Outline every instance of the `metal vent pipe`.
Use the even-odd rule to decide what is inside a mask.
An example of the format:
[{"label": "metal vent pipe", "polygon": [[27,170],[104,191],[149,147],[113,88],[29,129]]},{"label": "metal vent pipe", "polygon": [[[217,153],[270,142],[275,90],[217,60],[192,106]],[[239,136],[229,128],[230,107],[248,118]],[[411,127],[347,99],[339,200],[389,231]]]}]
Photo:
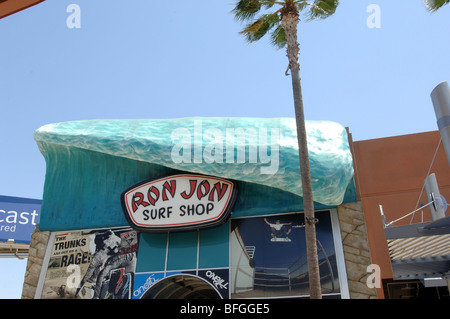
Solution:
[{"label": "metal vent pipe", "polygon": [[437,120],[437,124],[440,132],[445,149],[448,161],[450,165],[450,90],[448,82],[445,81],[439,84],[431,93],[431,97],[436,115]]}]

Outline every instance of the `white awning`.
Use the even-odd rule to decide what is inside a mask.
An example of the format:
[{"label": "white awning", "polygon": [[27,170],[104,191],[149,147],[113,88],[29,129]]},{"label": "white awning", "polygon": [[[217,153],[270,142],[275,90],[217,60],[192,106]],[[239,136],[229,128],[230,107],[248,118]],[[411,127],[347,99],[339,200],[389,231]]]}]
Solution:
[{"label": "white awning", "polygon": [[388,245],[392,268],[394,275],[394,279],[398,280],[417,279],[423,279],[440,277],[446,279],[450,278],[450,217],[446,217],[436,221],[388,228],[385,229],[386,238]]}]

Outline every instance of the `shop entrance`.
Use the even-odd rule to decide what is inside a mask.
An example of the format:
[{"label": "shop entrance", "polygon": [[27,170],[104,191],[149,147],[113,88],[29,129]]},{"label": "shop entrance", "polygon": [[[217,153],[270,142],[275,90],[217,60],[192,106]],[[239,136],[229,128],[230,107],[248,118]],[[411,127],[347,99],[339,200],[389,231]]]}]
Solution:
[{"label": "shop entrance", "polygon": [[221,297],[214,287],[204,280],[196,276],[190,275],[176,275],[165,278],[153,285],[143,296],[142,299],[220,299]]}]

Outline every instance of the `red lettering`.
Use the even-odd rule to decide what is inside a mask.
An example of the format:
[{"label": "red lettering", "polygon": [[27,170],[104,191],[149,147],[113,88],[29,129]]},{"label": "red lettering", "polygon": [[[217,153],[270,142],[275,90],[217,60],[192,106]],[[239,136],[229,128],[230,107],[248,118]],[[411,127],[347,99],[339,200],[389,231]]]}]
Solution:
[{"label": "red lettering", "polygon": [[145,207],[149,205],[150,204],[144,201],[144,196],[142,193],[138,192],[137,192],[133,195],[132,202],[132,206],[133,212],[137,212],[136,211],[140,205],[144,206]]},{"label": "red lettering", "polygon": [[222,183],[223,186],[221,188],[221,184],[220,182],[216,182],[218,183],[215,183],[208,198],[210,201],[214,201],[214,195],[215,191],[217,193],[218,201],[220,201],[225,194],[228,188],[228,185],[224,183]]},{"label": "red lettering", "polygon": [[[148,195],[147,193],[148,199],[151,205],[155,205],[156,202],[159,198],[160,193],[158,189],[156,187],[152,186],[151,186],[148,191]],[[155,197],[152,196],[153,193]]]},{"label": "red lettering", "polygon": [[172,197],[173,198],[175,194],[176,186],[176,181],[171,179],[170,184],[166,181],[163,186],[163,193],[162,195],[163,201],[167,201],[168,200],[167,191],[169,192]]},{"label": "red lettering", "polygon": [[188,199],[192,197],[196,188],[197,182],[197,180],[190,180],[190,192],[188,195],[185,190],[181,195],[184,199]]},{"label": "red lettering", "polygon": [[[206,180],[205,180],[201,182],[197,190],[197,196],[199,200],[203,197],[207,196],[210,190],[210,185],[208,181]],[[202,190],[204,187],[205,192],[203,194]]]},{"label": "red lettering", "polygon": [[133,252],[137,251],[138,245],[137,243],[133,244],[128,247],[124,248],[121,249],[120,254],[121,255],[127,254]]}]

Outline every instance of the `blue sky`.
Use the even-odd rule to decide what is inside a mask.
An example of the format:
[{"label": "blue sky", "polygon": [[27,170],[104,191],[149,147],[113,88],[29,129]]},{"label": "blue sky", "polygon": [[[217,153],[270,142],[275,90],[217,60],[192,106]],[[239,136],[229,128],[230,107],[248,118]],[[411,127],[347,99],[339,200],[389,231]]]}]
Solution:
[{"label": "blue sky", "polygon": [[[233,0],[160,1],[148,0],[94,0],[47,0],[39,5],[0,20],[0,150],[0,195],[42,199],[45,170],[45,162],[33,139],[34,130],[45,124],[65,121],[95,119],[164,118],[199,116],[263,117],[295,117],[290,78],[284,75],[287,65],[286,53],[270,46],[268,38],[249,46],[238,33],[242,26],[232,17]],[[335,15],[325,21],[301,22],[299,32],[301,72],[306,118],[310,120],[332,120],[350,128],[354,141],[436,130],[436,120],[430,97],[431,90],[441,82],[450,80],[450,42],[448,38],[450,5],[431,15],[420,0],[342,0]],[[26,262],[21,261],[1,259],[0,298],[20,296]],[[66,8],[71,4],[77,4],[81,10],[81,28],[68,28],[66,21],[70,14]],[[381,28],[369,28],[366,21],[373,12],[366,12],[370,4],[376,4],[380,10]],[[16,273],[17,288],[2,284]]]}]

